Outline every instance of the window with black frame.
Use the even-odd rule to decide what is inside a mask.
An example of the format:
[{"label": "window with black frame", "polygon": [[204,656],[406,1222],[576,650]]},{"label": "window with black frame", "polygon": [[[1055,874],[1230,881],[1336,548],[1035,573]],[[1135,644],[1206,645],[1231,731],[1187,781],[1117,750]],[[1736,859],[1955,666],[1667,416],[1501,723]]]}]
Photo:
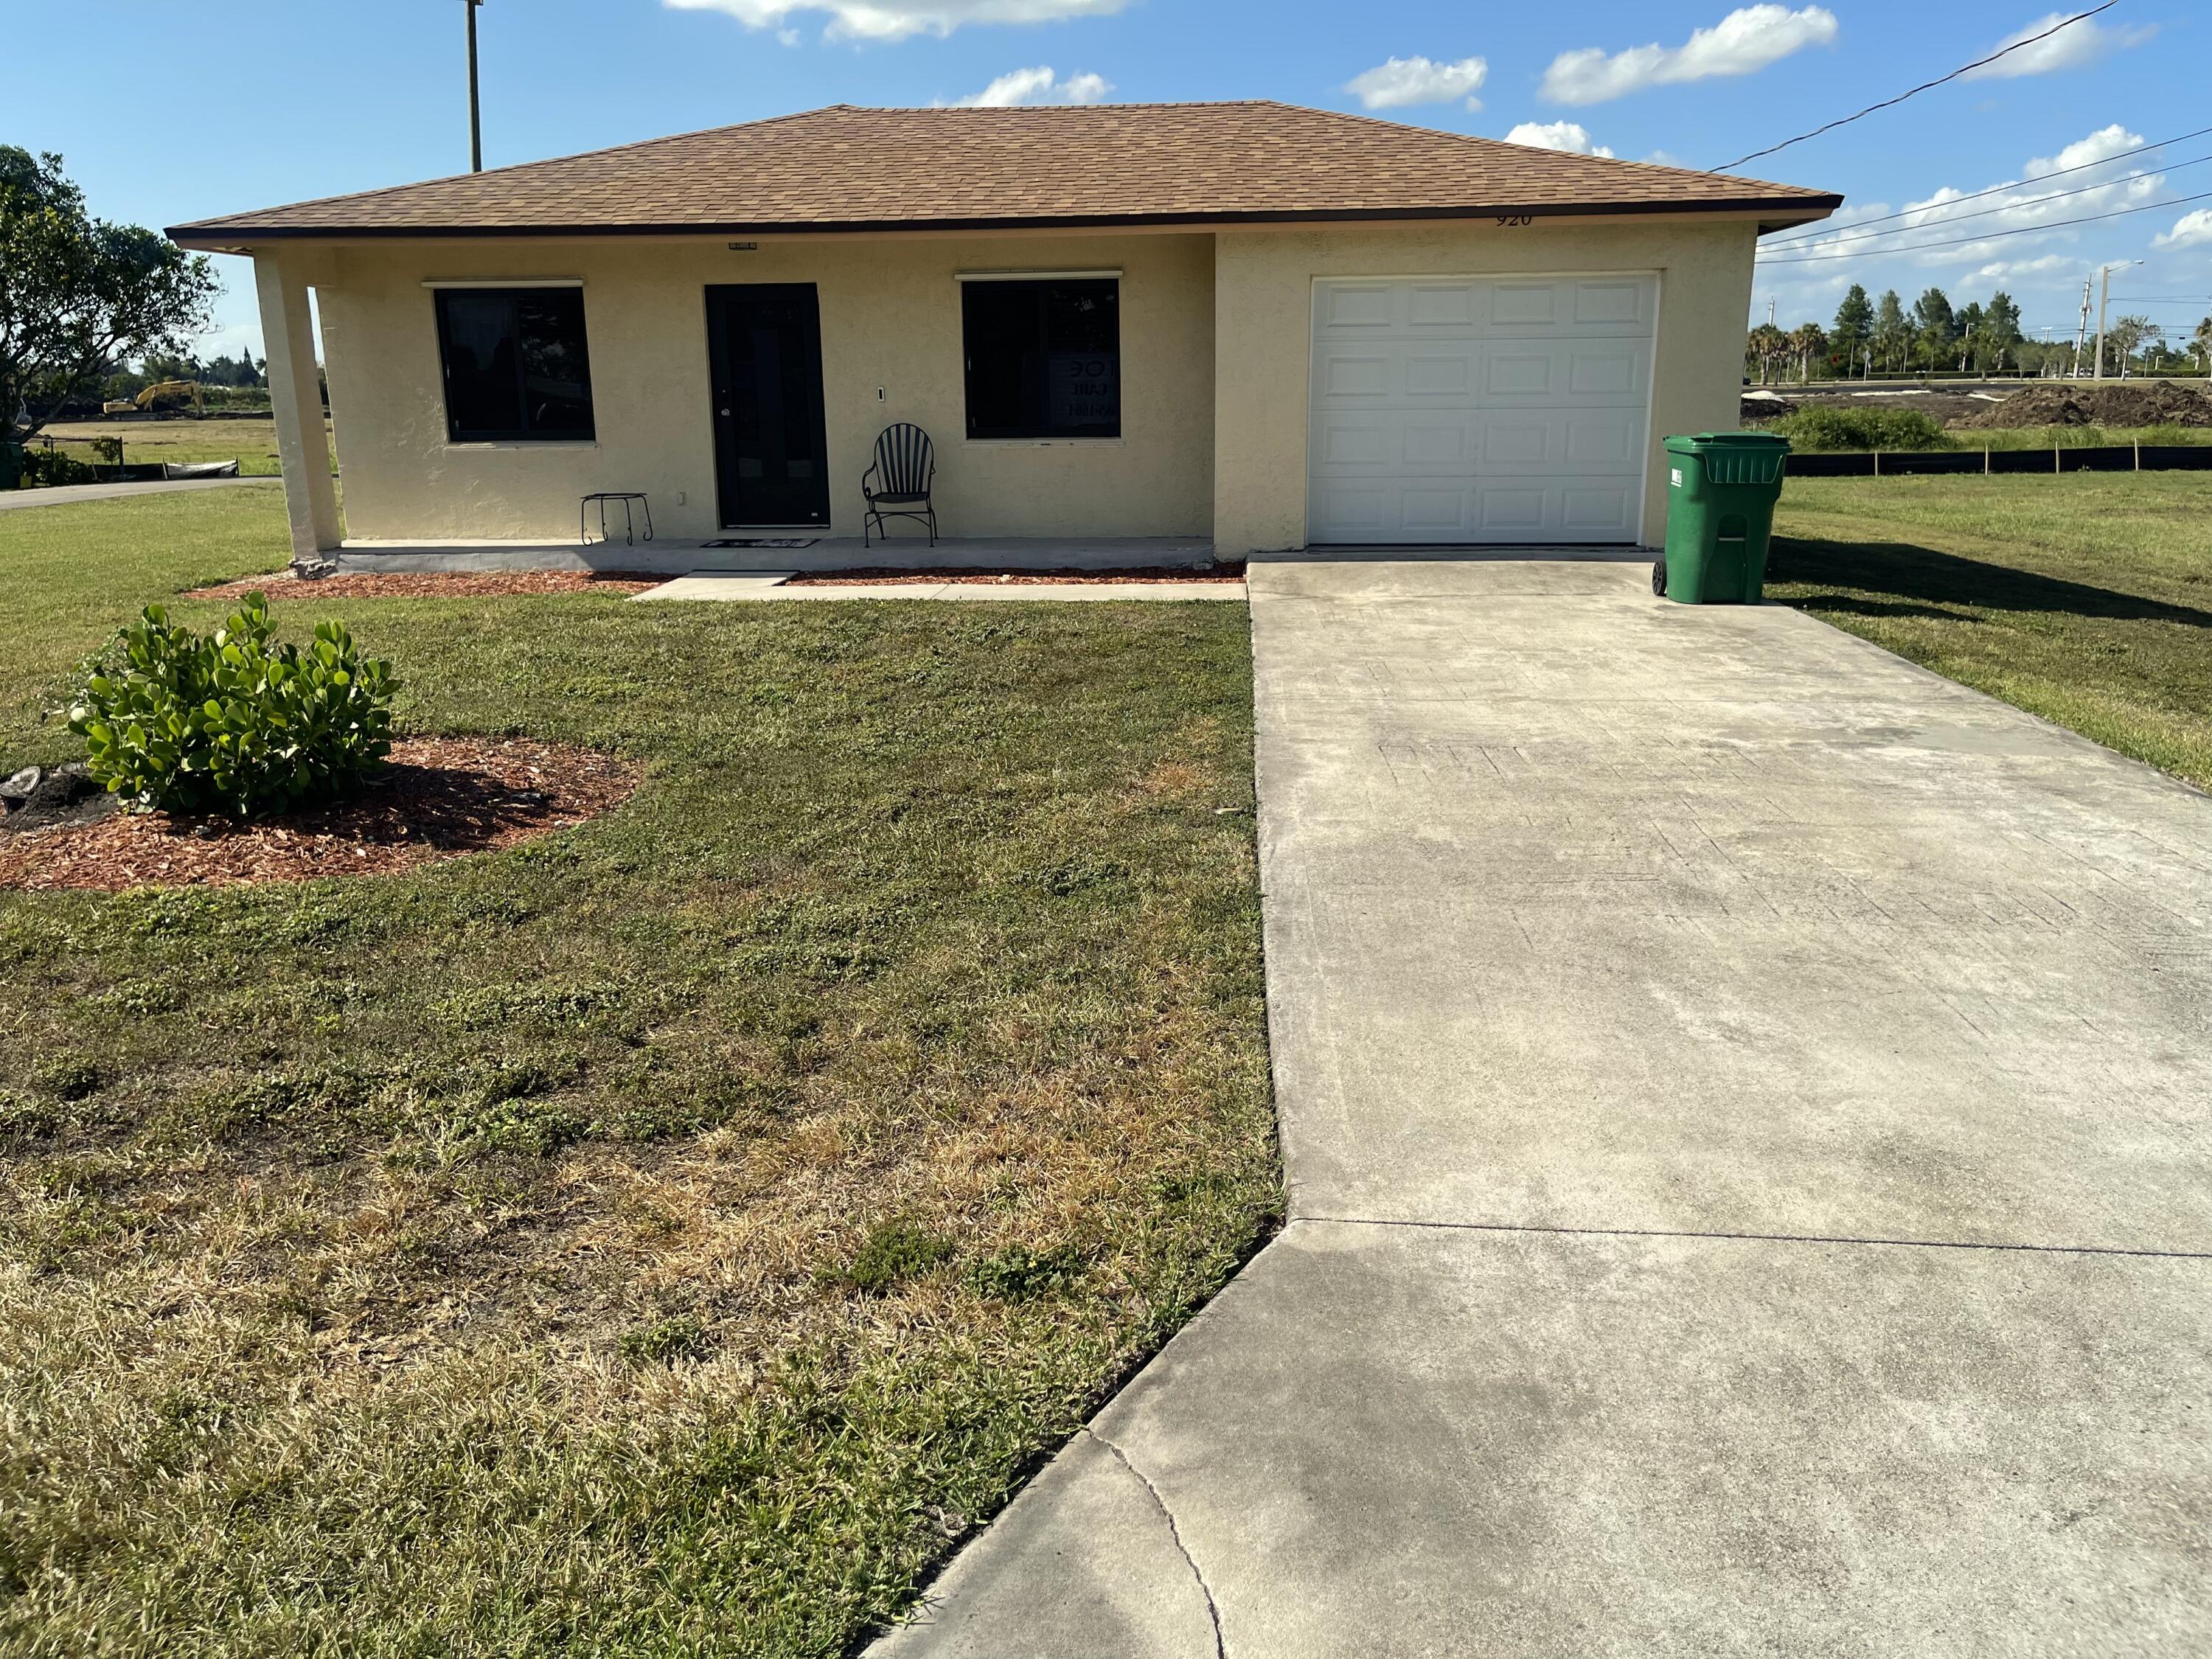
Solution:
[{"label": "window with black frame", "polygon": [[1121,434],[1121,391],[1119,370],[1118,281],[1112,279],[970,280],[962,283],[968,435],[973,439],[1118,438]]},{"label": "window with black frame", "polygon": [[581,289],[439,289],[435,299],[450,441],[589,440],[595,435]]}]

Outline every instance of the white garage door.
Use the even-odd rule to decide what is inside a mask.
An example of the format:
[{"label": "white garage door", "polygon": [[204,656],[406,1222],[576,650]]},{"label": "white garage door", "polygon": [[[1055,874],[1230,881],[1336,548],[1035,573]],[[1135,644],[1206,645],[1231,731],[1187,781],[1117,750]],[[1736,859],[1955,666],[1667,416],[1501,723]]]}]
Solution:
[{"label": "white garage door", "polygon": [[1328,281],[1315,290],[1308,539],[1314,543],[1633,543],[1640,527],[1656,304],[1656,277],[1557,277]]}]

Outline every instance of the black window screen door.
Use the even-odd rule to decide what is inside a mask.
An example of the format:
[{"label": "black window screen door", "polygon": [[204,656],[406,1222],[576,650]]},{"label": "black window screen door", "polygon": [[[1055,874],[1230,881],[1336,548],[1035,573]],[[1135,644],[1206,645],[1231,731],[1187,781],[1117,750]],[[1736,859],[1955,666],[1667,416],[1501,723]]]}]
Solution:
[{"label": "black window screen door", "polygon": [[817,296],[813,284],[713,285],[707,289],[720,520],[724,527],[827,526],[830,517]]}]

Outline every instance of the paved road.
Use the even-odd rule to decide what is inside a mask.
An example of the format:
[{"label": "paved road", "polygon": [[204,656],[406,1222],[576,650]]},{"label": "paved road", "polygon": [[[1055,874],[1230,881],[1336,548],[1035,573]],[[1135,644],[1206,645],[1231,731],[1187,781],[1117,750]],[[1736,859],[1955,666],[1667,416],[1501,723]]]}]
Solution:
[{"label": "paved road", "polygon": [[281,480],[272,477],[248,477],[232,478],[181,479],[57,486],[0,492],[0,511],[18,510],[159,493],[230,488],[252,484],[277,484]]},{"label": "paved road", "polygon": [[1271,1017],[1291,1224],[939,1581],[935,1613],[883,1645],[909,1656],[1815,1656],[2179,1655],[2212,1648],[2212,799],[1784,609],[1679,608],[1650,599],[1641,568],[1592,562],[1255,565],[1252,576]]}]

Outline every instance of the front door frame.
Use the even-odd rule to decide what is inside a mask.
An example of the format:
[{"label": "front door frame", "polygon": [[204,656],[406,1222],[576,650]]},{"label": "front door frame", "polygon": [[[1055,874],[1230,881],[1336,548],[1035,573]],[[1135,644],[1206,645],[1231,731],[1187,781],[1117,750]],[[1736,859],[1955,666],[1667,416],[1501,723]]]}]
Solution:
[{"label": "front door frame", "polygon": [[[710,397],[710,417],[716,472],[716,523],[726,530],[805,529],[825,534],[830,528],[831,502],[818,287],[813,283],[712,283],[705,288]],[[808,518],[746,516],[743,512],[744,482],[736,476],[735,388],[728,334],[728,311],[732,303],[745,299],[805,301],[813,366],[813,410],[818,481],[818,516]]]}]

